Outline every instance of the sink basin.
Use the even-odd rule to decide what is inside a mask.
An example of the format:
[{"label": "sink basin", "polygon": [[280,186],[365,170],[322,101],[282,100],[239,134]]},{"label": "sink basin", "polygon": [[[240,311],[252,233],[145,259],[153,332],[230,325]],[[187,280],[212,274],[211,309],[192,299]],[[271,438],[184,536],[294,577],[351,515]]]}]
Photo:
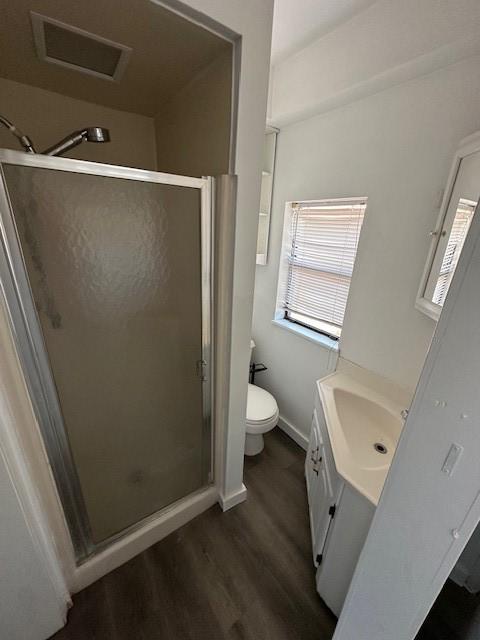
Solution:
[{"label": "sink basin", "polygon": [[401,425],[400,416],[396,417],[385,408],[376,402],[341,388],[336,388],[333,393],[340,428],[344,433],[345,443],[349,450],[350,455],[364,468],[370,470],[389,468],[395,449]]},{"label": "sink basin", "polygon": [[[350,375],[343,372],[336,372],[318,382],[327,428],[338,473],[352,486],[375,505],[377,505],[403,426],[402,411],[410,404],[402,390],[394,391],[389,387],[390,394],[380,393],[374,386],[370,386]],[[367,382],[372,383],[371,375]]]}]

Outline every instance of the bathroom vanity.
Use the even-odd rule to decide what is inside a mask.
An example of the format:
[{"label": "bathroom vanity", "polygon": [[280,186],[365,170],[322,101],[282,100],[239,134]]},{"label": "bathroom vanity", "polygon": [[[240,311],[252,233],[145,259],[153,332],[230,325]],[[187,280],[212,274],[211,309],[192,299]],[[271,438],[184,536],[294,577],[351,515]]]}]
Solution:
[{"label": "bathroom vanity", "polygon": [[358,559],[368,532],[403,425],[404,410],[409,406],[411,398],[407,392],[377,375],[343,361],[338,371],[317,382],[311,433],[305,466],[314,564],[316,568],[316,583],[319,594],[332,611],[338,616],[341,611]]}]

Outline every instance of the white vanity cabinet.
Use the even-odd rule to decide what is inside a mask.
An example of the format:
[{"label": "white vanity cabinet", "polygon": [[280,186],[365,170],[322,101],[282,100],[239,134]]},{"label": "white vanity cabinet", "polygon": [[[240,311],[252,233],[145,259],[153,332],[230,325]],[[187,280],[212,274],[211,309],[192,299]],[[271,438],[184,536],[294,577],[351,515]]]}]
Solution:
[{"label": "white vanity cabinet", "polygon": [[[341,487],[341,481],[335,469],[326,431],[321,426],[321,422],[318,417],[318,412],[316,407],[313,412],[311,434],[305,465],[305,470],[308,498],[314,565],[317,566],[321,563],[323,550],[332,518],[335,512],[335,501]],[[327,426],[323,422],[323,427]]]},{"label": "white vanity cabinet", "polygon": [[329,528],[327,539],[325,543],[322,561],[317,570],[316,579],[317,591],[330,609],[339,616],[353,576],[357,562],[367,536],[375,510],[374,505],[347,484],[343,482],[341,493],[338,499],[334,517]]},{"label": "white vanity cabinet", "polygon": [[305,466],[314,563],[317,568],[316,577],[317,590],[329,608],[338,616],[341,611],[347,592],[375,510],[375,506],[346,482],[337,471],[320,398],[317,394],[313,415],[310,441]]}]

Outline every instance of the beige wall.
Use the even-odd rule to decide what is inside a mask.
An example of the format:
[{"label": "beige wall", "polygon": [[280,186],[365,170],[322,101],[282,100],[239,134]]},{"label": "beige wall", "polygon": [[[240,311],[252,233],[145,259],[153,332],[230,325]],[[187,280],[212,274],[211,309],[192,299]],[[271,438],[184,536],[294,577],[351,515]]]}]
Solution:
[{"label": "beige wall", "polygon": [[[48,147],[75,130],[88,126],[104,126],[109,128],[112,140],[107,144],[85,143],[68,153],[68,157],[92,161],[123,165],[152,170],[156,170],[155,131],[153,118],[108,108],[89,102],[79,100],[27,85],[0,78],[0,112],[32,139],[38,151]],[[0,148],[20,149],[17,140],[5,129],[0,127]]]},{"label": "beige wall", "polygon": [[[250,325],[253,298],[253,283],[255,263],[256,235],[262,164],[262,145],[265,126],[266,102],[273,0],[245,0],[241,3],[233,3],[222,0],[185,0],[183,4],[197,15],[206,15],[205,20],[224,26],[228,32],[238,34],[242,40],[239,63],[241,74],[238,101],[238,137],[241,143],[236,146],[235,166],[239,181],[236,203],[238,213],[235,238],[235,258],[233,296],[233,314],[235,321],[232,330],[231,355],[226,354],[231,379],[227,409],[227,426],[225,436],[225,469],[218,481],[222,499],[229,506],[243,497],[242,486],[244,433],[247,382],[245,373],[248,369]],[[72,570],[67,577],[72,588],[87,584],[89,580],[113,568],[140,549],[147,539],[139,537],[136,546],[124,547],[123,555],[113,554],[102,560],[89,571],[86,564],[77,571]],[[8,373],[18,375],[18,362],[10,356],[1,361],[1,379]],[[9,395],[0,386],[0,401],[5,401],[7,407],[11,404]],[[22,617],[17,606],[7,612],[15,619]],[[42,603],[32,596],[30,610]],[[0,407],[0,425],[8,412]],[[6,328],[5,319],[0,313],[0,329]],[[22,391],[22,399],[27,403],[27,395]],[[21,526],[14,531],[21,536]],[[68,556],[69,547],[66,541],[65,548]],[[28,580],[21,576],[24,585]],[[34,629],[32,623],[27,628]]]},{"label": "beige wall", "polygon": [[168,172],[195,176],[228,174],[231,114],[232,58],[230,49],[200,72],[194,79],[164,105],[155,118],[158,171]]}]

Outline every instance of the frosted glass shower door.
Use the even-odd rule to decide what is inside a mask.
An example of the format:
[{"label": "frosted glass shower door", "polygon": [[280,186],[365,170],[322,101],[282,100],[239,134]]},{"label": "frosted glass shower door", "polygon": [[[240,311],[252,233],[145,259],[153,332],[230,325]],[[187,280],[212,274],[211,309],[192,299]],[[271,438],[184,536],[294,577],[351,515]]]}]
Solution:
[{"label": "frosted glass shower door", "polygon": [[[44,353],[55,397],[47,397],[47,404],[57,403],[57,428],[64,430],[63,452],[48,452],[57,459],[57,486],[65,493],[62,483],[69,482],[88,547],[76,555],[84,556],[117,533],[208,484],[211,465],[211,440],[208,401],[210,383],[205,380],[206,350],[209,344],[209,257],[203,254],[209,246],[210,214],[202,204],[207,181],[191,179],[193,186],[162,183],[162,175],[132,170],[133,179],[126,169],[118,169],[119,176],[94,174],[94,164],[54,159],[62,169],[2,163],[3,178],[10,204],[10,215],[34,312],[28,320],[35,344],[35,322]],[[19,279],[20,296],[28,317],[28,301]],[[65,466],[67,479],[58,476],[58,463]],[[42,385],[49,390],[44,366]],[[88,166],[88,173],[74,170],[81,165]],[[55,407],[50,406],[50,420],[55,421]]]}]

